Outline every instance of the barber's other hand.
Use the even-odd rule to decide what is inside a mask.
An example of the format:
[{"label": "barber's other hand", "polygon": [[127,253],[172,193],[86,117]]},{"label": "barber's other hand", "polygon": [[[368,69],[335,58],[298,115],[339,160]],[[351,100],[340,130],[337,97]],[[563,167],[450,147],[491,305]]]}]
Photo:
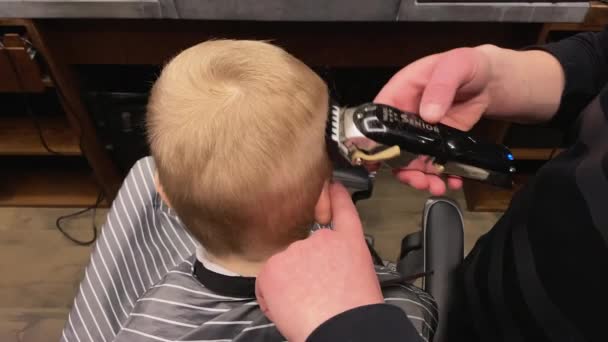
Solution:
[{"label": "barber's other hand", "polygon": [[[479,120],[490,104],[490,83],[491,65],[489,57],[482,51],[484,47],[478,48],[461,48],[423,58],[407,66],[401,70],[387,83],[376,97],[375,102],[390,105],[405,111],[417,113],[426,121],[430,123],[442,123],[465,131],[471,129]],[[427,190],[434,195],[442,195],[446,190],[446,186],[443,180],[437,176],[431,175],[416,171],[393,170],[399,180],[420,190]],[[404,165],[404,168],[429,170],[424,160],[415,160],[411,165]],[[448,178],[448,186],[456,190],[462,186],[462,181],[457,178]]]},{"label": "barber's other hand", "polygon": [[256,281],[256,293],[259,304],[266,316],[275,323],[279,331],[290,341],[304,341],[320,325],[335,315],[360,306],[384,302],[383,298],[369,251],[365,242],[360,220],[347,190],[340,184],[330,184],[330,193],[334,230],[322,229],[315,232],[307,239],[295,242],[284,251],[275,255],[269,259],[259,274]]}]

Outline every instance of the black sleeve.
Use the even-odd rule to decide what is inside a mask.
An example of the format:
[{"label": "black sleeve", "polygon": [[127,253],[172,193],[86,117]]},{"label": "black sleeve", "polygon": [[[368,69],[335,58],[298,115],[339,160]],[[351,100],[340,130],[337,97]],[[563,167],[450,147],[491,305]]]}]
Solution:
[{"label": "black sleeve", "polygon": [[393,341],[406,342],[422,342],[421,338],[403,311],[398,307],[387,304],[374,304],[353,309],[340,314],[328,320],[321,325],[308,337],[307,342],[338,341],[360,342],[377,341],[389,342]]},{"label": "black sleeve", "polygon": [[560,41],[542,46],[539,48],[555,56],[562,66],[565,74],[565,88],[563,93],[559,110],[554,117],[553,122],[563,128],[569,128],[583,108],[597,95],[608,80],[608,27],[601,32],[597,33],[582,33]]}]

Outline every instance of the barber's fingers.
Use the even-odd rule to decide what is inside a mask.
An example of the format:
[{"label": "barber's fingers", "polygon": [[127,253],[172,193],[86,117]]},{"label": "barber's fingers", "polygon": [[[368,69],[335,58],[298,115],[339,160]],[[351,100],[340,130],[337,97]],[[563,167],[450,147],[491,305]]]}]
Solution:
[{"label": "barber's fingers", "polygon": [[[271,310],[272,304],[272,300],[277,298],[276,294],[281,291],[281,287],[284,282],[290,275],[285,273],[284,270],[289,268],[289,263],[293,261],[294,249],[296,249],[295,245],[305,240],[300,240],[291,244],[284,250],[273,255],[267,259],[256,277],[255,286],[255,295],[259,306],[262,312],[273,322],[273,319]],[[265,295],[268,294],[268,301]]]},{"label": "barber's fingers", "polygon": [[257,301],[261,311],[262,311],[264,315],[272,321],[271,315],[265,300],[260,284],[259,277],[256,279],[255,286],[255,293]]},{"label": "barber's fingers", "polygon": [[419,171],[413,170],[405,170],[399,171],[398,169],[395,173],[396,178],[401,182],[409,185],[414,188],[418,190],[428,190],[432,195],[439,196],[445,194],[446,188],[444,181],[440,177],[423,173]]},{"label": "barber's fingers", "polygon": [[471,49],[463,48],[448,51],[440,55],[438,60],[426,85],[420,103],[420,116],[426,121],[432,123],[437,123],[443,118],[452,105],[457,91],[464,85],[472,81],[475,76],[476,68],[476,59],[472,57]]},{"label": "barber's fingers", "polygon": [[457,190],[461,188],[462,188],[463,182],[461,178],[455,177],[450,176],[449,178],[448,176],[448,187],[453,190]]},{"label": "barber's fingers", "polygon": [[409,185],[418,190],[427,190],[429,185],[427,176],[423,173],[419,171],[411,170],[403,170],[395,169],[393,172],[397,179],[401,182]]},{"label": "barber's fingers", "polygon": [[446,185],[444,181],[444,180],[437,176],[428,175],[429,187],[429,191],[432,195],[436,196],[440,196],[445,194],[446,190]]},{"label": "barber's fingers", "polygon": [[332,210],[332,218],[334,230],[347,235],[358,238],[362,238],[364,234],[361,222],[355,206],[347,189],[340,183],[335,182],[330,185],[330,194]]},{"label": "barber's fingers", "polygon": [[416,61],[403,68],[392,77],[383,87],[374,100],[373,102],[392,106],[409,112],[418,113],[421,98],[426,82],[432,73],[434,62],[435,64],[439,55],[431,55]]}]

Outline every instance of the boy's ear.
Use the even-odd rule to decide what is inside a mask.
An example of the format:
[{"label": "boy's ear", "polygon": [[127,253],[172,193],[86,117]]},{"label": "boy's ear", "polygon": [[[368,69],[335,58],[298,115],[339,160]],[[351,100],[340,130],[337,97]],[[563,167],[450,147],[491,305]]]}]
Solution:
[{"label": "boy's ear", "polygon": [[320,195],[315,208],[315,221],[320,224],[329,224],[331,221],[331,204],[329,192],[329,179],[324,184]]},{"label": "boy's ear", "polygon": [[160,196],[163,201],[170,207],[171,207],[171,204],[168,198],[167,197],[161,182],[160,181],[159,176],[157,171],[155,171],[154,180],[155,185],[156,189]]}]

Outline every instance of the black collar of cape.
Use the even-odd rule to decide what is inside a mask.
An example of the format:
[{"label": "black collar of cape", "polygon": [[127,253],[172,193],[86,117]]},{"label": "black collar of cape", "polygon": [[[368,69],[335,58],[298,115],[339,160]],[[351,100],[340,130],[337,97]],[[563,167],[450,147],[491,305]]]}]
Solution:
[{"label": "black collar of cape", "polygon": [[255,277],[229,276],[217,273],[209,270],[199,261],[195,259],[194,268],[194,276],[207,288],[217,294],[226,296],[239,297],[248,297],[255,298]]}]

